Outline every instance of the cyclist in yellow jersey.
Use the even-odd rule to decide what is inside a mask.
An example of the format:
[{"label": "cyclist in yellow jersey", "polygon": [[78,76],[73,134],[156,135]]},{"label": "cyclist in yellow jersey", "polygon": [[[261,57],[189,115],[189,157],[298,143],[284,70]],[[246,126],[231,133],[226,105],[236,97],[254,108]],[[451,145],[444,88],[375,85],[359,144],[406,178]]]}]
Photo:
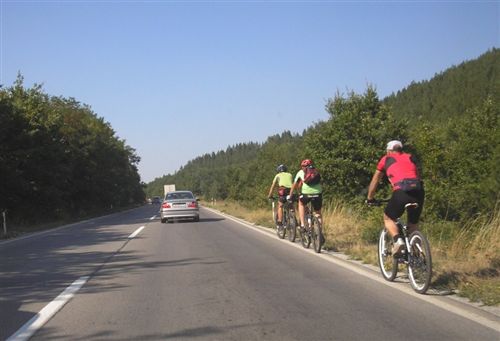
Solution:
[{"label": "cyclist in yellow jersey", "polygon": [[305,221],[305,207],[311,200],[313,208],[315,214],[321,222],[322,194],[322,188],[321,183],[307,184],[304,180],[306,176],[307,168],[314,168],[313,162],[309,159],[306,159],[301,162],[301,170],[296,174],[294,182],[290,191],[291,196],[296,188],[300,192],[299,201],[299,213],[301,226],[301,230],[304,231]]},{"label": "cyclist in yellow jersey", "polygon": [[286,200],[292,186],[293,176],[287,171],[287,167],[282,164],[277,167],[277,173],[274,178],[271,186],[269,192],[268,197],[272,199],[273,195],[274,188],[277,184],[278,188],[278,215],[277,222],[278,226],[281,226],[283,213],[283,204]]}]

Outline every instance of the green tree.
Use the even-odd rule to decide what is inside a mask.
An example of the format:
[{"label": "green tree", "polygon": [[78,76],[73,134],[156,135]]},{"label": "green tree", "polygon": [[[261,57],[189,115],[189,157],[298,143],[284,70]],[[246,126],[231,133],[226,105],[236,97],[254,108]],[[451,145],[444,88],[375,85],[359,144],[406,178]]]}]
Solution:
[{"label": "green tree", "polygon": [[326,104],[326,108],[330,115],[330,120],[318,124],[305,135],[305,141],[308,153],[322,174],[326,197],[337,197],[350,200],[364,196],[377,162],[383,154],[387,142],[394,139],[407,140],[406,125],[395,120],[386,106],[381,105],[374,87],[369,87],[362,96],[351,92],[346,98],[338,94]]}]

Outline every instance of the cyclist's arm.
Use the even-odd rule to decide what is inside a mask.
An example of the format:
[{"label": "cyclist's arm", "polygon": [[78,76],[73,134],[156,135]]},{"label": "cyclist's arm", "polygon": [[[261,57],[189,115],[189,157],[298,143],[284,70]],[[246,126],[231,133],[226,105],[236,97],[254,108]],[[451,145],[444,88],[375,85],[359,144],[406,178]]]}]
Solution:
[{"label": "cyclist's arm", "polygon": [[378,170],[376,170],[373,176],[369,186],[368,192],[367,199],[370,200],[374,199],[375,194],[378,184],[381,180],[384,174],[382,171]]},{"label": "cyclist's arm", "polygon": [[291,187],[290,190],[290,194],[288,195],[292,196],[294,193],[294,192],[297,188],[297,182],[293,182]]},{"label": "cyclist's arm", "polygon": [[275,184],[275,182],[274,180],[270,188],[268,196],[270,198],[272,197]]},{"label": "cyclist's arm", "polygon": [[301,183],[303,182],[300,179],[298,180],[294,182],[293,182],[292,186],[290,190],[290,196],[292,196],[293,195],[295,190],[297,190],[299,193]]}]

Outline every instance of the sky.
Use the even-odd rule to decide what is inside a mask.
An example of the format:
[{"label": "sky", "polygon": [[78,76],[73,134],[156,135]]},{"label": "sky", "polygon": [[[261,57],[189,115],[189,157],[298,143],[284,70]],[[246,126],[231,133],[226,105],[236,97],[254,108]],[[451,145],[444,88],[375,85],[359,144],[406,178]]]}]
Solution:
[{"label": "sky", "polygon": [[316,122],[329,119],[324,106],[329,98],[350,92],[363,93],[370,84],[375,87],[380,99],[406,87],[413,81],[426,80],[452,66],[478,57],[489,49],[500,46],[500,1],[168,1],[0,0],[0,85],[11,86],[20,71],[26,87],[41,83],[45,92],[53,96],[71,97],[90,106],[95,113],[111,124],[118,137],[134,148],[141,161],[138,166],[142,181],[147,183],[158,177],[175,172],[189,161],[204,154],[224,150],[229,146],[246,142],[264,142],[268,137],[288,130],[298,134]]}]

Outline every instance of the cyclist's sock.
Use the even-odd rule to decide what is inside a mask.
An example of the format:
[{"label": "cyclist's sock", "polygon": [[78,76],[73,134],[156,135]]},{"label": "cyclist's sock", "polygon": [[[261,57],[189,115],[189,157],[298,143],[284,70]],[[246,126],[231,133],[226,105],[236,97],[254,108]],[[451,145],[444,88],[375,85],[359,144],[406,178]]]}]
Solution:
[{"label": "cyclist's sock", "polygon": [[402,239],[402,236],[400,234],[396,234],[393,238],[394,243],[395,243],[399,240],[397,239]]}]

